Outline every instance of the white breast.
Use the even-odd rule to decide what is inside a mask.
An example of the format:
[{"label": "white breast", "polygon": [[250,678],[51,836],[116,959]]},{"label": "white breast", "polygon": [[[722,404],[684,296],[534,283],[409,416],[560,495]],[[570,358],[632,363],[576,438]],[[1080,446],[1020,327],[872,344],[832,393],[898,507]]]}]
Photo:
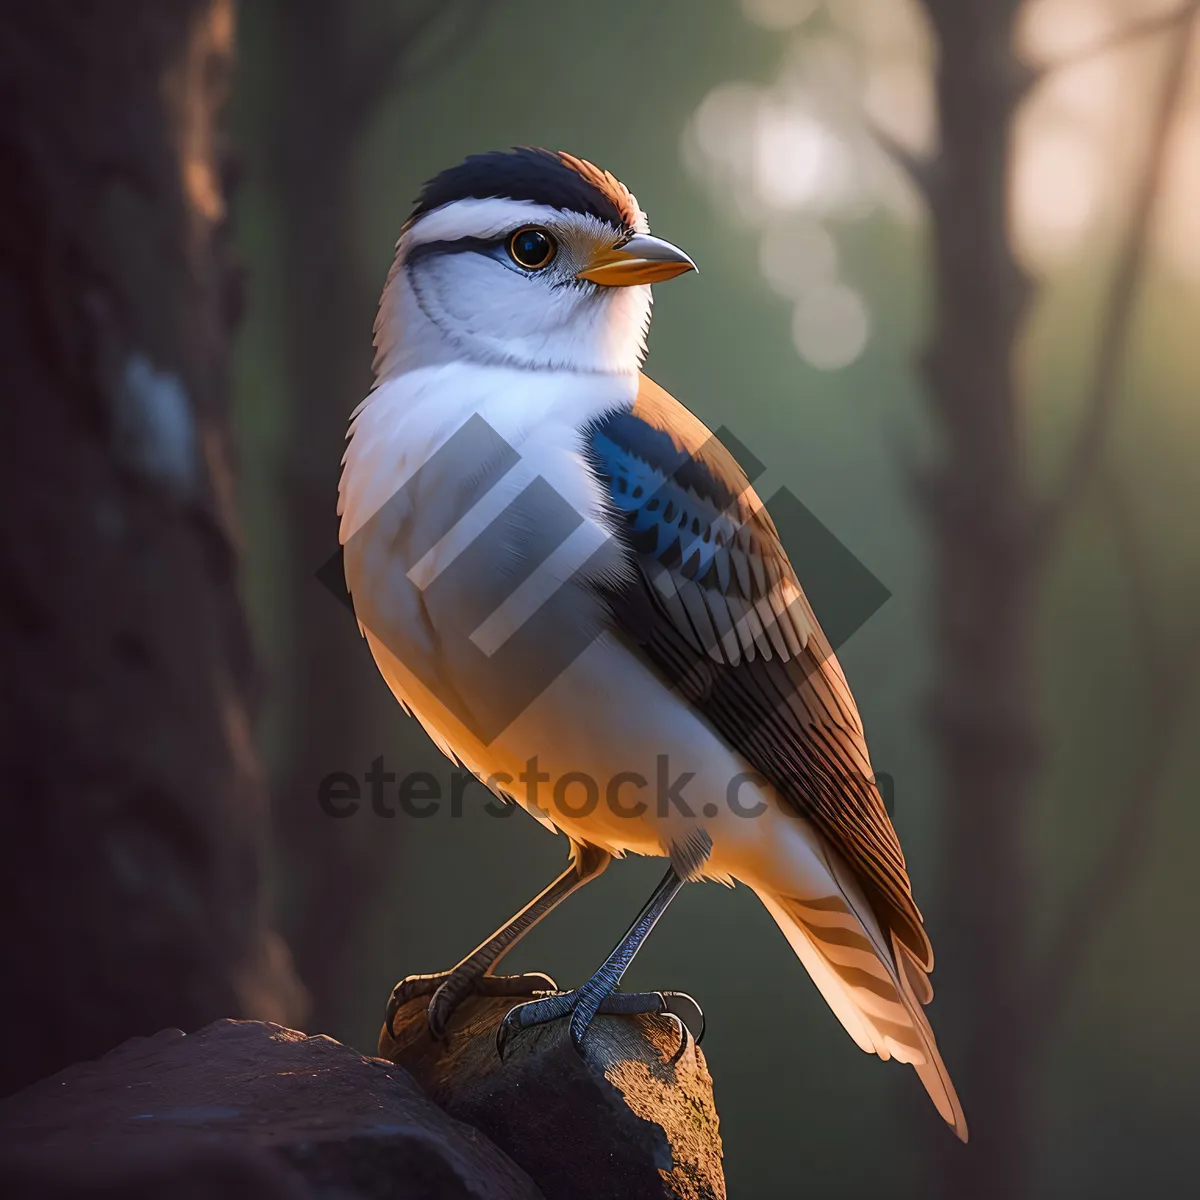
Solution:
[{"label": "white breast", "polygon": [[[491,772],[487,745],[507,701],[493,675],[516,633],[541,617],[553,596],[561,616],[565,587],[575,599],[570,619],[585,624],[599,619],[579,569],[599,552],[608,569],[620,569],[601,488],[582,456],[580,432],[589,420],[633,402],[637,377],[519,370],[462,363],[423,368],[385,382],[361,405],[352,422],[338,497],[347,579],[361,627],[392,690],[445,751],[485,777]],[[519,559],[529,534],[509,518],[514,511],[528,524],[527,496],[548,496],[547,525],[567,514],[576,527],[532,573],[522,571]],[[464,460],[453,438],[478,418],[494,436],[488,457],[506,462],[498,481],[475,500],[471,489],[489,462]],[[508,673],[535,670],[526,650]]]},{"label": "white breast", "polygon": [[635,401],[637,376],[525,370],[460,362],[422,368],[382,382],[357,409],[351,421],[339,490],[340,539],[344,545],[473,415],[477,415],[521,457],[521,474],[510,481],[510,491],[540,474],[583,514],[595,510],[602,501],[596,483],[579,458],[579,430],[589,421]]}]

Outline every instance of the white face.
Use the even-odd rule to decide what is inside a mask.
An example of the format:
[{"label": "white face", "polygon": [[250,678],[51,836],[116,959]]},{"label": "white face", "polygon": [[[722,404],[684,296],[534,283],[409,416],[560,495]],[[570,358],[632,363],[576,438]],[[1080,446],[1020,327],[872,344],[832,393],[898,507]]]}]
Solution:
[{"label": "white face", "polygon": [[[644,356],[652,300],[650,285],[604,286],[576,275],[624,239],[624,233],[595,217],[507,199],[467,199],[448,204],[421,217],[401,238],[376,325],[376,372],[379,379],[429,362],[462,359],[532,368],[625,373],[636,373]],[[637,227],[646,232],[644,216]]]}]

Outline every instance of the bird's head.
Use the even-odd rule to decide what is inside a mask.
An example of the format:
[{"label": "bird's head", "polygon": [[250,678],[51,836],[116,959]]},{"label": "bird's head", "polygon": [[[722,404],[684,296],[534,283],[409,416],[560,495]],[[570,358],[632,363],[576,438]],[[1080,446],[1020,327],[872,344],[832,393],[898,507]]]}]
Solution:
[{"label": "bird's head", "polygon": [[652,284],[696,268],[680,249],[649,234],[646,219],[634,196],[610,174],[565,153],[521,148],[472,156],[426,183],[403,230],[376,324],[376,375],[381,378],[420,366],[457,359],[532,368],[631,373],[641,364],[650,314]]}]

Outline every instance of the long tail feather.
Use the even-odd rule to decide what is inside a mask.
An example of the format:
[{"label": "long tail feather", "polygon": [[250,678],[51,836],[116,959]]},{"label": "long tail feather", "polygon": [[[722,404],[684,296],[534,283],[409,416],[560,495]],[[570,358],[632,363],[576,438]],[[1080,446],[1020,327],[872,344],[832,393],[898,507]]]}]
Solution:
[{"label": "long tail feather", "polygon": [[938,1050],[936,1040],[921,1006],[933,997],[928,977],[897,937],[883,934],[866,904],[843,891],[809,901],[759,890],[758,894],[837,1017],[860,1048],[885,1060],[893,1058],[913,1066],[938,1110],[962,1141],[967,1141],[967,1126],[959,1099]]}]

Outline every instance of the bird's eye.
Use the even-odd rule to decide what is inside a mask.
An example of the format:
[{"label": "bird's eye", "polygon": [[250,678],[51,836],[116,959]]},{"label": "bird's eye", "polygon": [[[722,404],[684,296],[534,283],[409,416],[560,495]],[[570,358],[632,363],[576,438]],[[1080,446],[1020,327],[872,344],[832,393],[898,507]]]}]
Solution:
[{"label": "bird's eye", "polygon": [[513,261],[521,267],[530,270],[536,270],[546,267],[553,259],[557,251],[557,243],[551,234],[544,229],[533,227],[528,227],[519,230],[513,234],[508,243],[508,252]]}]

